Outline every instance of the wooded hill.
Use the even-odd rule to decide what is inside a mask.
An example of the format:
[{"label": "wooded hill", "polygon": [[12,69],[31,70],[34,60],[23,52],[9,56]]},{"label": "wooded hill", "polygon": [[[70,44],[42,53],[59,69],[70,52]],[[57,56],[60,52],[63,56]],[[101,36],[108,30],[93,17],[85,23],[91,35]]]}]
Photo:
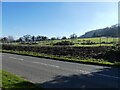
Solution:
[{"label": "wooded hill", "polygon": [[120,25],[119,27],[117,23],[116,25],[112,25],[111,27],[105,27],[107,28],[93,30],[85,33],[85,34],[79,37],[84,38],[98,37],[116,37],[120,36]]}]

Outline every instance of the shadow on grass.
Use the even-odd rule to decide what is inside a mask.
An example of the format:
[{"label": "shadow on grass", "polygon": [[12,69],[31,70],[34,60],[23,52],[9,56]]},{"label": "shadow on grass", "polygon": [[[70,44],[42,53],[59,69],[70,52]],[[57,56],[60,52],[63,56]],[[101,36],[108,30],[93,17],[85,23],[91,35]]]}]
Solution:
[{"label": "shadow on grass", "polygon": [[53,89],[57,90],[58,89],[62,90],[67,89],[79,88],[83,90],[89,89],[91,88],[95,89],[93,88],[105,88],[120,89],[119,87],[120,85],[120,79],[119,72],[118,70],[120,69],[114,68],[103,68],[105,69],[100,69],[96,71],[98,72],[94,72],[90,73],[88,72],[83,72],[84,74],[77,73],[68,75],[59,75],[55,76],[52,80],[48,81],[45,82],[41,84],[41,83],[36,84],[39,85],[40,85],[45,88],[53,90]]}]

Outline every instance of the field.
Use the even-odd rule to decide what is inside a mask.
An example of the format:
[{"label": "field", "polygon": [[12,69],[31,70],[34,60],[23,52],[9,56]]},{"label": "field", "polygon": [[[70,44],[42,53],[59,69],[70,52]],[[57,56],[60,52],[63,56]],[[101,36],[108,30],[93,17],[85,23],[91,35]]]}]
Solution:
[{"label": "field", "polygon": [[2,78],[0,78],[1,79],[3,80],[0,80],[1,81],[3,82],[1,83],[2,85],[0,85],[1,86],[2,86],[2,90],[43,90],[32,83],[30,83],[30,82],[23,79],[17,76],[5,71],[0,71],[0,75],[2,72]]},{"label": "field", "polygon": [[[65,41],[69,41],[74,43],[75,44],[71,46],[85,46],[89,47],[94,46],[112,46],[118,42],[118,38],[114,38],[108,37],[110,38],[102,37],[100,38],[85,38],[71,39],[66,39],[60,40],[62,39],[58,40],[52,40],[40,41],[36,41],[38,44],[35,45],[42,46],[54,46],[52,45],[58,42]],[[22,45],[22,44],[14,42],[14,43],[11,44],[18,45]],[[92,44],[87,44],[87,43],[91,43]]]}]

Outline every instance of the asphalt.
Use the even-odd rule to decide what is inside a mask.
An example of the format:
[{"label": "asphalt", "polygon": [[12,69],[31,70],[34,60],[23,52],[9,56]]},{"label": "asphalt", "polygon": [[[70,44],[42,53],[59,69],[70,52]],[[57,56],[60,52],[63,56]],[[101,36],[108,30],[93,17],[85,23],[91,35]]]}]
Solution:
[{"label": "asphalt", "polygon": [[0,58],[2,55],[2,69],[8,71],[28,80],[34,83],[43,87],[44,88],[119,88],[120,84],[120,69],[116,68],[108,67],[105,66],[89,65],[77,63],[68,62],[60,61],[49,59],[38,58],[36,57],[26,56],[11,54],[6,53],[2,53],[1,55],[0,53]]}]

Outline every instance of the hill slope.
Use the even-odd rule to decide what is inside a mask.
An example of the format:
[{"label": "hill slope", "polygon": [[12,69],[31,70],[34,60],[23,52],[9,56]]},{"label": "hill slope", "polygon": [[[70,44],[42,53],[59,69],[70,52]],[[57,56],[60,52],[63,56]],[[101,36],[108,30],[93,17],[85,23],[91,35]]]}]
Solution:
[{"label": "hill slope", "polygon": [[85,34],[79,37],[83,38],[96,37],[101,37],[99,36],[108,37],[118,37],[118,36],[120,33],[118,35],[118,32],[120,32],[120,27],[119,29],[120,25],[119,27],[117,23],[116,25],[110,26],[112,27],[108,27],[101,29],[93,30],[85,33]]}]

